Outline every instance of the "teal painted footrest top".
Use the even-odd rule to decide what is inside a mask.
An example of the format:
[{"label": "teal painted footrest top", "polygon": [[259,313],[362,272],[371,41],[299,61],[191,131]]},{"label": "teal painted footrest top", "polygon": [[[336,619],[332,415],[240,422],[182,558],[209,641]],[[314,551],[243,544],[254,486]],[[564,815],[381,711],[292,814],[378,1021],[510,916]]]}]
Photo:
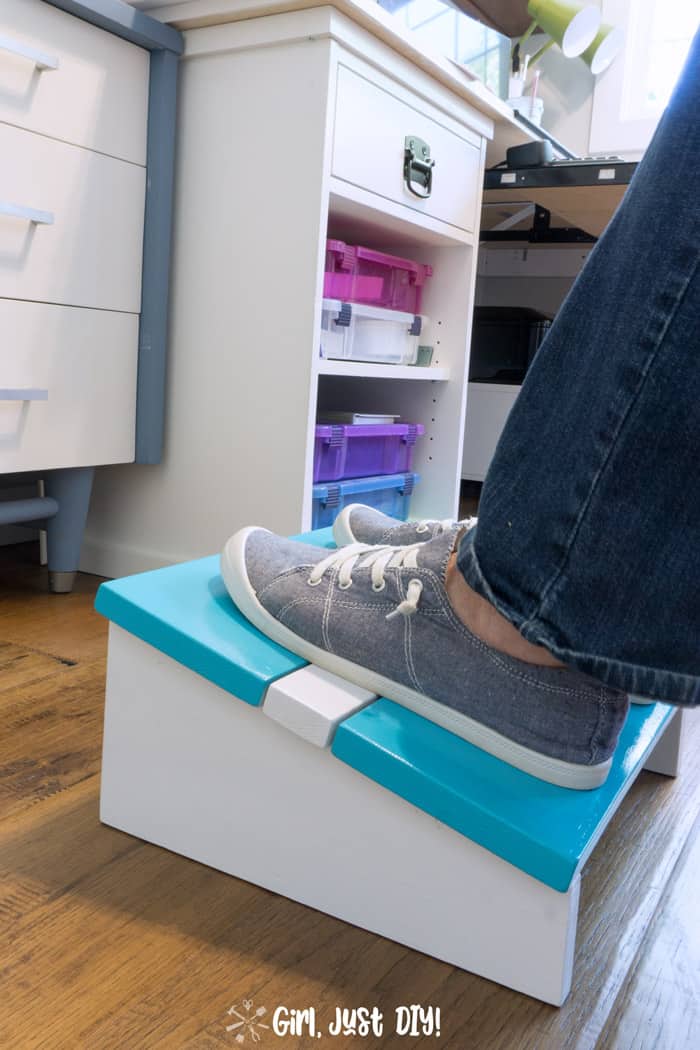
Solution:
[{"label": "teal painted footrest top", "polygon": [[[631,707],[606,784],[593,791],[579,791],[554,786],[523,773],[390,700],[379,699],[339,724],[331,749],[333,756],[555,890],[565,891],[595,845],[610,818],[674,711],[664,704]],[[102,584],[95,599],[97,610],[120,627],[249,704],[260,706],[271,683],[307,664],[263,635],[235,609],[219,573],[218,555]],[[317,546],[334,547],[330,528],[296,537]]]},{"label": "teal painted footrest top", "polygon": [[[95,609],[112,622],[251,705],[261,705],[269,683],[306,665],[307,661],[292,654],[264,636],[239,613],[229,597],[220,574],[220,556],[216,555],[111,581],[100,586],[95,601]],[[327,529],[297,537],[320,546],[333,547],[332,530]]]},{"label": "teal painted footrest top", "polygon": [[565,891],[599,839],[628,784],[633,780],[673,711],[668,705],[632,706],[605,784],[592,791],[573,790],[546,783],[509,765],[420,716],[388,700],[382,698],[340,724],[332,745],[333,755],[431,815],[555,889]]}]

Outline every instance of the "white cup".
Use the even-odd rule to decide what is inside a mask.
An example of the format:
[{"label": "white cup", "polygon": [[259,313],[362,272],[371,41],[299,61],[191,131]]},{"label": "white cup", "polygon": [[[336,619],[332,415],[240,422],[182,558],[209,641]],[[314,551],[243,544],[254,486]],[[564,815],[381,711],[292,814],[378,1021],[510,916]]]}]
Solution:
[{"label": "white cup", "polygon": [[513,110],[517,110],[522,116],[528,119],[537,126],[541,125],[544,107],[544,102],[539,96],[533,100],[531,95],[520,96],[518,97],[509,97],[506,102]]}]

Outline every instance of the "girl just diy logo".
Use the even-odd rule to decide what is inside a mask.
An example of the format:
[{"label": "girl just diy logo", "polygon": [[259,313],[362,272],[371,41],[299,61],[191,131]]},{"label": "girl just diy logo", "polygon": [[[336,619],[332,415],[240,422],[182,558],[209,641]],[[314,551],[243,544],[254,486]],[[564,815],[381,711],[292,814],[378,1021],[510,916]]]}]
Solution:
[{"label": "girl just diy logo", "polygon": [[241,1044],[245,1043],[247,1035],[253,1044],[261,1041],[262,1032],[269,1030],[270,1026],[261,1020],[267,1013],[266,1007],[261,1006],[254,1010],[254,1002],[249,999],[243,999],[240,1005],[235,1004],[228,1009],[227,1014],[237,1019],[226,1026],[226,1032],[236,1032],[235,1041]]},{"label": "girl just diy logo", "polygon": [[258,1044],[266,1040],[289,1036],[319,1040],[341,1036],[361,1039],[381,1037],[388,1030],[399,1036],[414,1037],[434,1036],[439,1038],[441,1034],[441,1008],[416,1004],[398,1006],[389,1012],[385,1022],[384,1012],[377,1006],[348,1008],[336,1006],[332,1018],[326,1023],[317,1018],[314,1006],[300,1009],[280,1005],[270,1014],[265,1006],[256,1007],[252,999],[244,999],[227,1009],[227,1017],[234,1018],[224,1026],[238,1044]]}]

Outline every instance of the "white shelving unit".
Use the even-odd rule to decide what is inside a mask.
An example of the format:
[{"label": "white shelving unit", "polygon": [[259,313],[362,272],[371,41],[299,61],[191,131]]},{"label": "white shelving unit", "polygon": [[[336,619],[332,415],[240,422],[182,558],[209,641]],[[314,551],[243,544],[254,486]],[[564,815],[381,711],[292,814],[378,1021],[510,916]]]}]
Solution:
[{"label": "white shelving unit", "polygon": [[393,379],[447,382],[451,376],[449,368],[434,366],[429,367],[390,365],[352,361],[336,360],[320,360],[318,370],[319,376],[327,375],[377,379]]},{"label": "white shelving unit", "polygon": [[[411,514],[443,517],[457,513],[484,157],[493,124],[472,92],[460,92],[407,57],[332,5],[244,18],[241,2],[234,6],[238,21],[187,30],[181,84],[166,453],[163,465],[136,473],[109,472],[96,490],[85,546],[84,569],[117,575],[217,551],[236,528],[254,522],[288,535],[310,526],[314,426],[318,407],[391,412],[427,428],[416,448],[414,467],[422,478],[412,497]],[[435,348],[429,368],[321,360],[319,342],[326,236],[411,258],[433,267],[420,310],[430,319],[420,341]],[[429,142],[436,163],[432,196],[423,201],[408,191],[403,178],[404,140],[411,134]]]}]

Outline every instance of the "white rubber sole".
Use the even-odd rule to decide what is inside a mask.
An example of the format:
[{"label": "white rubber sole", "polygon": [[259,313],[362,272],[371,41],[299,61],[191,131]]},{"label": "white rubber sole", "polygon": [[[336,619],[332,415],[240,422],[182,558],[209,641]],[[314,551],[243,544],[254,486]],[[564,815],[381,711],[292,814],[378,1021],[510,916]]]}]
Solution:
[{"label": "white rubber sole", "polygon": [[259,601],[247,575],[245,549],[248,538],[252,533],[265,530],[250,526],[241,530],[229,539],[221,555],[221,571],[227,590],[240,611],[265,635],[302,658],[360,687],[398,703],[511,765],[537,778],[559,786],[580,790],[594,789],[604,783],[612,763],[611,759],[593,766],[571,763],[544,755],[513,741],[479,722],[388,678],[318,647],[296,634],[269,614]]},{"label": "white rubber sole", "polygon": [[359,541],[355,538],[350,525],[350,518],[352,511],[365,505],[352,503],[344,507],[334,520],[332,528],[335,542],[339,547],[348,545]]}]

